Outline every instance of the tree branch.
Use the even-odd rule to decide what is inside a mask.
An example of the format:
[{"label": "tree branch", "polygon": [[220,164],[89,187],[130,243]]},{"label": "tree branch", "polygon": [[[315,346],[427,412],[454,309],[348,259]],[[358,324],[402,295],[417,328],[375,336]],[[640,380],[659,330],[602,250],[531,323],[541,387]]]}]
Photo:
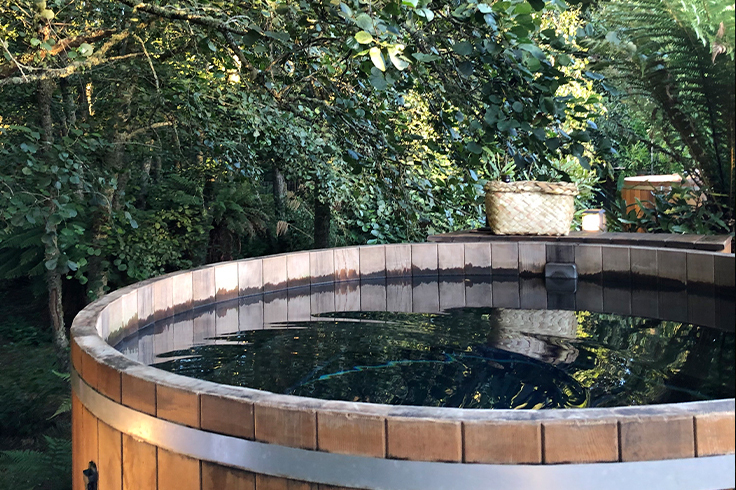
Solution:
[{"label": "tree branch", "polygon": [[121,143],[126,144],[132,139],[137,136],[150,130],[154,130],[162,127],[173,126],[173,122],[169,121],[154,123],[147,127],[137,129],[129,133],[125,133],[121,134]]},{"label": "tree branch", "polygon": [[196,15],[182,9],[176,9],[166,8],[155,5],[134,0],[118,0],[122,3],[136,10],[144,12],[160,17],[175,20],[179,20],[212,28],[224,33],[227,32],[234,34],[245,35],[256,33],[250,29],[230,26],[226,21],[220,20],[210,16]]},{"label": "tree branch", "polygon": [[23,79],[27,81],[27,77],[23,71],[22,66],[18,61],[12,54],[9,49],[7,44],[4,39],[0,38],[0,43],[9,56],[11,61],[15,64],[10,66],[11,70],[14,71],[14,68],[20,71]]},{"label": "tree branch", "polygon": [[155,86],[158,93],[160,91],[160,87],[159,80],[152,61],[150,56],[145,46],[144,42],[138,35],[134,35],[134,38],[139,42],[146,57],[150,68],[152,72],[155,82]]},{"label": "tree branch", "polygon": [[[78,36],[71,38],[62,39],[55,44],[49,52],[43,50],[35,51],[31,53],[27,53],[20,57],[20,62],[11,56],[12,60],[16,65],[4,65],[0,66],[0,79],[4,79],[9,77],[18,70],[22,71],[23,68],[29,68],[34,71],[37,71],[32,67],[25,66],[32,61],[34,56],[38,53],[42,57],[49,55],[54,56],[59,54],[69,48],[75,48],[80,46],[84,43],[92,43],[113,35],[116,31],[116,29],[98,30],[91,33]],[[0,38],[0,43],[7,51],[7,44]]]},{"label": "tree branch", "polygon": [[108,37],[116,33],[116,29],[109,29],[107,30],[101,30],[95,31],[89,34],[78,36],[73,38],[69,38],[58,41],[48,53],[52,55],[56,55],[68,48],[75,48],[80,46],[84,43],[92,43]]},{"label": "tree branch", "polygon": [[[0,87],[7,85],[16,85],[30,82],[67,77],[77,72],[78,70],[92,68],[104,63],[113,62],[135,57],[141,56],[145,53],[133,53],[126,55],[109,58],[104,56],[114,45],[128,37],[130,34],[127,30],[123,32],[113,35],[97,52],[85,60],[72,63],[63,68],[43,70],[40,74],[0,79]],[[39,70],[37,67],[33,70]]]},{"label": "tree branch", "polygon": [[37,75],[29,75],[25,77],[13,77],[0,80],[0,87],[7,85],[18,85],[36,81],[63,78],[73,75],[80,69],[86,69],[94,67],[104,63],[109,63],[142,56],[143,52],[139,52],[122,56],[118,56],[110,58],[97,57],[91,58],[83,62],[76,62],[60,69],[48,69]]},{"label": "tree branch", "polygon": [[238,45],[230,32],[224,32],[223,34],[230,47],[237,56],[240,63],[241,72],[247,73],[248,79],[254,80],[257,75],[258,71],[248,60],[239,45]]}]

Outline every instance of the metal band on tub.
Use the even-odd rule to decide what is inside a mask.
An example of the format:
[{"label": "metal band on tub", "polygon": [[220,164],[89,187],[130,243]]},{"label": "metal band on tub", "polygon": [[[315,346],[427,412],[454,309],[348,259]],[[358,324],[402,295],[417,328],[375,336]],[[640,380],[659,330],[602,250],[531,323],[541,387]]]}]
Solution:
[{"label": "metal band on tub", "polygon": [[90,413],[115,429],[152,445],[194,458],[257,473],[297,480],[347,487],[375,490],[505,490],[532,489],[559,490],[629,490],[640,488],[651,490],[714,490],[735,487],[736,456],[732,455],[656,461],[585,464],[533,465],[497,465],[409,461],[345,455],[293,448],[217,434],[166,421],[123,406],[98,393],[72,370],[71,384],[74,392]]}]

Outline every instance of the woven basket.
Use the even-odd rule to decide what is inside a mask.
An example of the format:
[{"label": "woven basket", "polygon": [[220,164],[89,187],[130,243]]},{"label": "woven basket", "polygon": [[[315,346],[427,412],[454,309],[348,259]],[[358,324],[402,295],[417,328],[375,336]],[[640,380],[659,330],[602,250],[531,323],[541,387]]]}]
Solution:
[{"label": "woven basket", "polygon": [[579,193],[575,183],[565,183],[526,181],[506,183],[499,181],[490,181],[485,185],[486,197],[486,209],[488,225],[495,234],[504,235],[568,235],[574,212],[574,197]]}]

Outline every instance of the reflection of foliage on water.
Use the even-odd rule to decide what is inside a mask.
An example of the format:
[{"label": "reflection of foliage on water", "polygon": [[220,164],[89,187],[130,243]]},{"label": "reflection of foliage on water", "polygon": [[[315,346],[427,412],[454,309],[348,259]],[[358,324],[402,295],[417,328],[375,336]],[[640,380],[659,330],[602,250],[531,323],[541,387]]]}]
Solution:
[{"label": "reflection of foliage on water", "polygon": [[595,406],[635,405],[734,397],[735,369],[734,334],[675,322],[600,314],[578,314],[579,324],[577,345],[580,351],[576,372],[571,375],[590,391]]},{"label": "reflection of foliage on water", "polygon": [[[248,331],[212,340],[210,344],[167,354],[156,367],[212,381],[317,398],[405,405],[443,406],[473,408],[549,408],[630,405],[733,396],[734,334],[668,322],[598,314],[578,313],[577,339],[524,332],[524,325],[519,326],[520,334],[551,346],[572,345],[578,354],[567,363],[542,359],[522,351],[501,350],[495,343],[499,326],[497,309],[465,308],[438,314],[359,312],[324,315],[321,321],[290,323],[272,329]],[[190,356],[166,360],[168,356]]]}]

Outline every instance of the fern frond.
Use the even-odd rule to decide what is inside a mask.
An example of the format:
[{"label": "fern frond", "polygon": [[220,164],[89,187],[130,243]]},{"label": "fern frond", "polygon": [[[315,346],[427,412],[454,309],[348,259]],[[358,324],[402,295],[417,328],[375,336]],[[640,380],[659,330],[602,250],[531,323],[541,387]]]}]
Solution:
[{"label": "fern frond", "polygon": [[0,451],[0,461],[7,475],[11,476],[16,486],[12,487],[24,490],[17,485],[22,485],[30,490],[34,488],[67,488],[67,482],[71,481],[71,440],[63,438],[56,438],[44,436],[46,447],[45,451],[25,450],[18,450]]},{"label": "fern frond", "polygon": [[[725,57],[713,58],[713,42],[729,43],[732,51],[733,23],[733,4],[722,0],[622,0],[608,3],[602,11],[603,27],[607,29],[605,41],[600,41],[594,49],[605,56],[610,81],[619,86],[625,94],[627,90],[644,92],[663,114],[667,123],[665,139],[686,150],[690,157],[682,161],[686,169],[700,178],[710,193],[730,196],[726,207],[733,210],[733,166],[735,90],[736,80],[733,63]],[[718,33],[722,19],[730,20],[726,31]],[[708,35],[717,40],[708,42]]]}]

